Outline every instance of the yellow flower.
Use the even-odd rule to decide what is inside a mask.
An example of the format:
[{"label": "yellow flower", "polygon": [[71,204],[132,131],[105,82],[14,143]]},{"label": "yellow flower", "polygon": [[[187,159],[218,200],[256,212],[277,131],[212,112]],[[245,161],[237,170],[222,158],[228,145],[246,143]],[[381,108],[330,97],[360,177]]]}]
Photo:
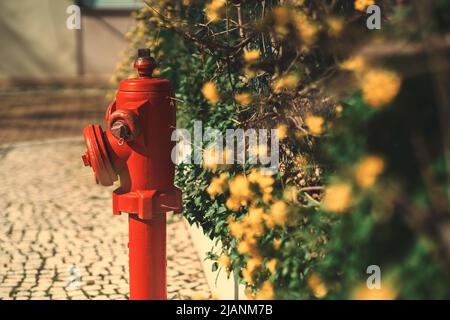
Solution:
[{"label": "yellow flower", "polygon": [[264,193],[262,197],[264,203],[268,204],[272,199],[272,195],[269,193]]},{"label": "yellow flower", "polygon": [[342,31],[344,26],[344,22],[342,18],[334,17],[332,17],[326,20],[329,30],[328,32],[330,36],[338,36]]},{"label": "yellow flower", "polygon": [[375,0],[355,0],[354,5],[354,7],[356,10],[363,11],[368,7],[371,5],[375,4]]},{"label": "yellow flower", "polygon": [[282,240],[278,238],[275,238],[273,241],[273,245],[275,250],[277,251],[281,248]]},{"label": "yellow flower", "polygon": [[258,182],[259,187],[262,193],[263,192],[265,194],[269,194],[273,192],[273,187],[274,179],[272,176],[266,175],[261,175],[261,176]]},{"label": "yellow flower", "polygon": [[223,7],[226,3],[225,4],[225,0],[212,0],[210,4],[209,3],[210,8],[215,9],[219,9]]},{"label": "yellow flower", "polygon": [[272,215],[268,214],[264,214],[263,218],[266,226],[268,229],[272,229],[274,228],[276,224]]},{"label": "yellow flower", "polygon": [[353,299],[358,300],[393,300],[395,299],[397,295],[395,291],[390,284],[383,284],[380,289],[369,289],[366,284],[363,284],[358,287],[353,295]]},{"label": "yellow flower", "polygon": [[254,169],[253,168],[248,176],[248,181],[253,184],[258,184],[259,187],[262,193],[267,194],[271,193],[273,190],[274,179],[271,175],[267,174],[261,174],[259,170]]},{"label": "yellow flower", "polygon": [[356,171],[356,181],[361,187],[366,188],[372,186],[380,173],[384,170],[384,160],[376,156],[366,156],[358,165]]},{"label": "yellow flower", "polygon": [[229,174],[226,172],[224,172],[219,175],[219,179],[222,183],[226,182],[227,178],[228,180]]},{"label": "yellow flower", "polygon": [[273,274],[275,274],[276,270],[276,267],[278,262],[276,258],[273,258],[266,263],[266,268]]},{"label": "yellow flower", "polygon": [[283,140],[284,139],[287,137],[287,132],[288,130],[287,125],[283,124],[282,124],[278,126],[277,131],[277,135],[279,140]]},{"label": "yellow flower", "polygon": [[252,97],[250,93],[243,92],[245,93],[240,93],[235,95],[234,98],[237,103],[244,106],[248,106],[252,101]]},{"label": "yellow flower", "polygon": [[288,216],[287,207],[285,203],[280,200],[276,202],[271,206],[271,216],[275,224],[282,225],[284,225],[287,221]]},{"label": "yellow flower", "polygon": [[158,77],[161,73],[160,69],[159,68],[155,68],[153,71],[152,75],[154,76],[152,77]]},{"label": "yellow flower", "polygon": [[[249,254],[250,255],[255,255],[256,253],[255,248],[257,244],[257,240],[256,238],[257,236],[262,235],[263,232],[259,233],[259,235],[258,235],[252,227],[250,227],[245,229],[245,233],[243,238],[248,244],[250,249]],[[262,227],[261,230],[263,231]]]},{"label": "yellow flower", "polygon": [[243,68],[244,73],[246,76],[247,77],[251,79],[252,78],[256,77],[258,71],[253,69],[248,66],[247,66]]},{"label": "yellow flower", "polygon": [[350,207],[351,203],[351,198],[352,188],[350,184],[344,183],[337,183],[333,184],[326,188],[325,195],[323,202],[323,205],[326,210],[339,213],[346,211]]},{"label": "yellow flower", "polygon": [[266,280],[262,285],[260,289],[255,298],[258,300],[269,300],[273,299],[274,293],[274,291],[272,283],[270,281]]},{"label": "yellow flower", "polygon": [[231,261],[229,256],[225,254],[222,254],[218,259],[218,264],[223,267],[227,270],[230,270]]},{"label": "yellow flower", "polygon": [[254,184],[258,183],[259,180],[261,176],[260,171],[256,169],[252,169],[250,172],[250,174],[248,176],[248,180],[249,182]]},{"label": "yellow flower", "polygon": [[219,177],[213,177],[213,178],[208,188],[207,189],[208,194],[213,198],[218,194],[223,192],[223,187],[225,182],[226,182],[228,175],[227,173],[221,173]]},{"label": "yellow flower", "polygon": [[290,17],[289,12],[286,7],[285,7],[280,6],[273,9],[272,12],[275,19],[275,23],[281,25],[282,25],[286,24],[289,20]]},{"label": "yellow flower", "polygon": [[239,207],[242,206],[247,205],[247,202],[252,195],[253,195],[250,189],[250,184],[247,179],[243,175],[239,175],[234,177],[231,181],[229,185],[230,193],[230,198],[228,198],[225,204],[229,209],[235,211],[239,210]]},{"label": "yellow flower", "polygon": [[254,283],[252,275],[248,270],[244,268],[243,270],[242,268],[242,275],[244,280],[247,284],[252,285]]},{"label": "yellow flower", "polygon": [[274,24],[274,29],[277,36],[282,39],[283,38],[288,35],[289,31],[288,27],[287,29],[287,25],[291,20],[291,15],[289,11],[286,7],[279,6],[279,7],[274,8],[272,11],[273,16],[275,25]]},{"label": "yellow flower", "polygon": [[288,35],[289,31],[289,29],[284,25],[275,25],[274,29],[277,36],[282,39]]},{"label": "yellow flower", "polygon": [[223,192],[222,185],[218,183],[217,182],[217,178],[213,178],[212,182],[211,183],[207,189],[207,191],[211,198],[215,198],[216,195]]},{"label": "yellow flower", "polygon": [[202,88],[202,93],[207,101],[211,104],[217,104],[220,98],[218,91],[215,84],[212,82],[211,81],[204,83],[204,84]]},{"label": "yellow flower", "polygon": [[320,135],[323,131],[324,120],[322,117],[318,116],[314,116],[310,115],[305,120],[305,122],[308,127],[310,132],[314,135]]},{"label": "yellow flower", "polygon": [[259,58],[261,54],[259,50],[255,49],[251,50],[245,50],[244,48],[244,60],[248,63],[252,64],[256,62]]},{"label": "yellow flower", "polygon": [[244,227],[242,223],[240,222],[229,222],[229,227],[230,233],[233,237],[237,238],[241,238],[244,233]]},{"label": "yellow flower", "polygon": [[261,223],[264,211],[263,208],[259,208],[251,207],[247,216],[246,217],[246,222],[250,225],[260,225]]},{"label": "yellow flower", "polygon": [[287,2],[289,3],[296,6],[300,6],[304,4],[305,0],[291,0]]},{"label": "yellow flower", "polygon": [[248,180],[247,179],[247,178],[242,175],[236,175],[231,181],[229,185],[230,192],[231,196],[236,198],[239,199],[246,199],[250,197],[251,195],[250,185]]},{"label": "yellow flower", "polygon": [[246,238],[252,238],[262,236],[264,232],[264,229],[262,224],[263,220],[263,216],[264,212],[262,208],[259,208],[251,207],[248,214],[247,214],[243,220],[247,228],[245,232],[246,236]]},{"label": "yellow flower", "polygon": [[233,197],[231,197],[226,200],[226,204],[227,208],[233,211],[238,211],[241,205],[241,202],[237,199]]},{"label": "yellow flower", "polygon": [[217,153],[215,148],[209,148],[211,149],[206,149],[203,153],[203,166],[208,169],[211,170],[215,170],[217,167],[219,161]]},{"label": "yellow flower", "polygon": [[250,253],[252,249],[248,242],[244,241],[241,241],[238,243],[237,250],[240,254],[245,254]]},{"label": "yellow flower", "polygon": [[308,163],[307,159],[303,156],[301,155],[297,155],[296,157],[295,155],[294,161],[296,165],[300,168],[301,168],[307,165]]},{"label": "yellow flower", "polygon": [[298,83],[299,79],[297,75],[293,74],[289,74],[274,80],[272,83],[272,89],[275,93],[279,93],[284,89],[291,90],[295,89]]},{"label": "yellow flower", "polygon": [[356,72],[361,72],[366,67],[366,63],[364,58],[361,56],[357,55],[348,59],[342,63],[340,64],[340,68],[344,70]]},{"label": "yellow flower", "polygon": [[336,106],[335,111],[337,115],[340,115],[342,113],[343,109],[342,104],[341,106],[340,104]]},{"label": "yellow flower", "polygon": [[304,13],[297,13],[294,17],[294,19],[298,32],[299,37],[307,44],[310,44],[315,41],[316,36],[317,32],[317,27],[312,23],[311,23]]},{"label": "yellow flower", "polygon": [[205,9],[205,13],[209,21],[216,21],[220,19],[221,13],[222,8],[224,7],[226,3],[225,0],[213,0],[208,4],[207,4]]},{"label": "yellow flower", "polygon": [[401,78],[395,73],[390,71],[382,70],[371,70],[364,75],[362,81],[362,91],[364,100],[371,106],[375,108],[378,108],[391,102],[399,92],[401,85]]},{"label": "yellow flower", "polygon": [[251,291],[252,290],[247,288],[244,292],[247,299],[249,300],[253,300],[255,298],[255,294]]},{"label": "yellow flower", "polygon": [[253,274],[256,270],[256,269],[260,267],[262,263],[262,259],[259,257],[255,257],[257,258],[251,258],[247,261],[246,268],[249,272],[249,273],[253,275]]},{"label": "yellow flower", "polygon": [[309,287],[312,291],[315,297],[320,299],[326,296],[328,292],[328,290],[326,286],[322,281],[320,277],[317,274],[313,273],[308,278],[307,283]]}]

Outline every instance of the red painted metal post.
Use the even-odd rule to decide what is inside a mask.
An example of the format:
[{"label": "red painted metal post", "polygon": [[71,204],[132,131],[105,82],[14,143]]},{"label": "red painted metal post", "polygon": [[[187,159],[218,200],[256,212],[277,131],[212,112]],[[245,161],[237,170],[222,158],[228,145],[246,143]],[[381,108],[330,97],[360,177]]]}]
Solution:
[{"label": "red painted metal post", "polygon": [[166,214],[159,214],[151,220],[141,220],[135,215],[129,215],[129,246],[130,288],[130,299],[135,300],[163,300],[167,299],[166,280]]},{"label": "red painted metal post", "polygon": [[120,187],[113,191],[113,214],[118,215],[123,212],[129,215],[130,299],[166,299],[166,213],[170,211],[181,212],[181,192],[173,185],[175,166],[171,158],[171,153],[175,143],[171,138],[172,133],[176,126],[175,105],[171,99],[172,93],[170,81],[151,77],[155,62],[147,49],[140,49],[135,64],[139,77],[121,81],[115,100],[109,106],[106,112],[107,130],[103,131],[99,125],[90,125],[83,130],[87,151],[82,157],[84,164],[93,168],[97,183],[107,186],[112,185],[120,176]]}]

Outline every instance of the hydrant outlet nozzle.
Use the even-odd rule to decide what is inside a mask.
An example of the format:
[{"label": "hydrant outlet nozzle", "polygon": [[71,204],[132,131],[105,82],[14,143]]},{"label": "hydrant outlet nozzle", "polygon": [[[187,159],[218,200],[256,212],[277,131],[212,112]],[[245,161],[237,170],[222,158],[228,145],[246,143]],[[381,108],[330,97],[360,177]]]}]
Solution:
[{"label": "hydrant outlet nozzle", "polygon": [[122,139],[126,141],[130,140],[131,135],[130,128],[129,128],[124,120],[118,120],[113,123],[111,127],[111,131],[112,135],[118,139]]}]

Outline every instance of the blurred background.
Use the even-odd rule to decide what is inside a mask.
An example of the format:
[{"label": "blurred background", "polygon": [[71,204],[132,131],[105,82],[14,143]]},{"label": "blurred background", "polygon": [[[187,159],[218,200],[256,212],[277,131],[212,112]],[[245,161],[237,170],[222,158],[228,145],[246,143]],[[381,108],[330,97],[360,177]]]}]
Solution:
[{"label": "blurred background", "polygon": [[[133,22],[130,12],[143,6],[137,0],[83,0],[79,1],[63,0],[26,0],[22,1],[2,0],[0,4],[0,38],[2,42],[2,49],[0,53],[0,128],[0,143],[13,142],[74,135],[79,135],[86,124],[102,120],[107,102],[105,98],[110,78],[114,71],[121,52],[126,48],[125,34]],[[80,29],[69,29],[66,23],[72,12],[66,12],[72,4],[78,5],[82,12]]]}]

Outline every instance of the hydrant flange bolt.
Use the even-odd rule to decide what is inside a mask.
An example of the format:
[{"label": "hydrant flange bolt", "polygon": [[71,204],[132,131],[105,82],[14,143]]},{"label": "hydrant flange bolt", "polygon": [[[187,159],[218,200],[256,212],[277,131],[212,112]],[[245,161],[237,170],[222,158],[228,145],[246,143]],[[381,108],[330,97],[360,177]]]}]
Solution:
[{"label": "hydrant flange bolt", "polygon": [[88,153],[86,151],[86,153],[82,155],[82,159],[84,164],[84,166],[91,166]]}]

